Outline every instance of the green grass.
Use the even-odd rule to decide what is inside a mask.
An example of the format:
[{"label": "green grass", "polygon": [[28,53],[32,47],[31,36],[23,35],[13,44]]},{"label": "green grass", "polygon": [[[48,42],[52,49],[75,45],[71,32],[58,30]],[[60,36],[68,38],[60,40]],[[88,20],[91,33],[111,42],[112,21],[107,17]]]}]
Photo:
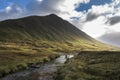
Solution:
[{"label": "green grass", "polygon": [[52,52],[50,54],[50,50],[48,54],[48,51],[44,51],[44,53],[39,53],[35,52],[37,53],[33,53],[27,52],[29,53],[25,52],[15,52],[17,51],[13,52],[14,51],[10,52],[3,52],[5,53],[0,52],[0,75],[1,77],[10,73],[16,72],[27,68],[27,66],[30,66],[32,64],[45,63],[43,62],[49,61],[53,59],[58,56],[56,53]]},{"label": "green grass", "polygon": [[74,58],[69,60],[59,71],[58,75],[57,80],[120,80],[120,52],[118,51],[82,51],[79,55]]},{"label": "green grass", "polygon": [[95,43],[95,44],[91,42],[80,39],[73,41],[69,40],[64,42],[58,41],[41,40],[31,41],[23,41],[19,42],[21,41],[11,42],[13,41],[0,42],[0,76],[3,76],[8,74],[11,73],[24,69],[32,63],[32,64],[36,63],[45,62],[43,61],[48,61],[56,57],[57,53],[61,52],[66,53],[71,53],[80,52],[82,50],[117,50],[117,48],[114,48],[110,46],[104,45],[104,46],[98,43]]},{"label": "green grass", "polygon": [[57,53],[61,52],[66,53],[72,53],[79,52],[81,50],[95,50],[93,49],[98,50],[105,50],[105,49],[109,50],[113,47],[103,46],[103,48],[98,48],[102,45],[95,45],[95,43],[92,47],[91,43],[92,45],[93,43],[88,42],[81,40],[75,41],[59,42],[56,41],[52,42],[54,41],[40,40],[40,41],[36,41],[32,42],[31,41],[19,42],[0,42],[0,76],[3,76],[10,73],[18,71],[24,69],[32,63],[32,64],[47,61],[56,57]]},{"label": "green grass", "polygon": [[20,70],[22,70],[26,68],[31,64],[44,63],[42,62],[50,61],[50,60],[55,58],[55,57],[59,55],[55,53],[57,52],[51,51],[53,50],[49,48],[45,49],[45,47],[36,47],[35,45],[26,43],[19,43],[5,42],[1,42],[0,45],[0,77],[1,77],[10,73],[16,72]]}]

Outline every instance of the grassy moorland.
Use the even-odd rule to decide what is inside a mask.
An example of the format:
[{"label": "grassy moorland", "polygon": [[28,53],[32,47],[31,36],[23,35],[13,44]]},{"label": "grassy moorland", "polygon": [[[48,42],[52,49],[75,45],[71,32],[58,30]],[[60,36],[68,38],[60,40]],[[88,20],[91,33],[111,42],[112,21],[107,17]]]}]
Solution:
[{"label": "grassy moorland", "polygon": [[59,55],[57,54],[50,49],[49,48],[47,49],[41,47],[41,48],[36,47],[29,44],[23,43],[1,43],[0,48],[0,77],[1,77],[10,73],[16,72],[27,68],[29,66],[33,64],[44,63],[44,62],[49,61],[53,59]]},{"label": "grassy moorland", "polygon": [[120,80],[120,52],[118,51],[83,51],[79,53],[79,55],[74,58],[69,60],[59,71],[58,75],[57,80]]},{"label": "grassy moorland", "polygon": [[[103,50],[107,49],[111,50],[111,47],[105,46],[100,48],[100,46],[103,46],[101,45],[96,44],[98,45],[96,45],[92,43],[88,42],[79,41],[75,42],[71,41],[73,42],[67,42],[65,43],[61,42],[45,41],[36,42],[38,41],[34,42],[36,43],[30,42],[24,42],[22,43],[18,42],[14,43],[10,42],[1,42],[0,45],[0,76],[3,76],[7,74],[15,72],[21,70],[25,69],[25,68],[31,64],[35,64],[40,63],[47,61],[49,61],[59,55],[56,53],[62,52],[66,53],[70,53],[79,52],[81,50]],[[82,45],[79,44],[84,44]]]}]

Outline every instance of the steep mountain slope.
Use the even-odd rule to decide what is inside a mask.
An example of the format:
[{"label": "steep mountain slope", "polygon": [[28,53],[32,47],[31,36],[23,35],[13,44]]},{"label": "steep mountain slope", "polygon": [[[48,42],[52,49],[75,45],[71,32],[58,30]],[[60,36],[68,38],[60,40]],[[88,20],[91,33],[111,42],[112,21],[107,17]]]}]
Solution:
[{"label": "steep mountain slope", "polygon": [[78,38],[80,38],[92,41],[92,38],[91,38],[83,32],[81,31],[71,24],[64,20],[63,20],[57,16],[53,14],[50,15],[42,17],[38,16],[33,16],[19,19],[11,20],[4,21],[0,22],[0,40],[6,41],[6,40],[10,41],[11,40],[15,41],[18,40],[33,40],[44,39],[56,41],[63,41],[70,40],[74,40]]}]

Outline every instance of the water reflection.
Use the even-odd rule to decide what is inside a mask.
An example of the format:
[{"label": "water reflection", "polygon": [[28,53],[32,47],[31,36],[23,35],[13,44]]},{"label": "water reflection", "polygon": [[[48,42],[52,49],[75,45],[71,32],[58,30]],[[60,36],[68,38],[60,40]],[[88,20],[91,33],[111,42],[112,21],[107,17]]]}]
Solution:
[{"label": "water reflection", "polygon": [[54,61],[57,63],[66,63],[64,62],[68,61],[66,60],[71,58],[75,56],[73,55],[63,55],[61,56]]}]

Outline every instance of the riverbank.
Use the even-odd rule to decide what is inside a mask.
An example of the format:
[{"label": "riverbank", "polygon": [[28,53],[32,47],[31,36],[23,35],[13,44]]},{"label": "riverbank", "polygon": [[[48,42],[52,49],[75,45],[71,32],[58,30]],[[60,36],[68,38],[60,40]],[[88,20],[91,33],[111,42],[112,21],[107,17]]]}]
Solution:
[{"label": "riverbank", "polygon": [[60,56],[54,60],[51,61],[43,64],[39,64],[36,66],[40,66],[35,68],[36,67],[30,67],[26,70],[12,74],[9,75],[1,79],[2,80],[55,80],[55,77],[58,75],[56,74],[59,68],[63,66],[66,61],[71,58],[75,56],[72,54],[61,54],[61,56]]},{"label": "riverbank", "polygon": [[[50,61],[54,59],[60,55],[55,53],[56,52],[48,53],[43,53],[45,54],[39,53],[27,53],[19,52],[17,53],[3,53],[5,54],[0,53],[0,56],[4,58],[5,59],[0,59],[1,60],[0,63],[0,77],[3,77],[9,74],[10,74],[24,70],[31,66],[32,67],[33,66],[34,68],[34,65],[39,64],[45,63]],[[8,57],[6,56],[11,55]]]}]

